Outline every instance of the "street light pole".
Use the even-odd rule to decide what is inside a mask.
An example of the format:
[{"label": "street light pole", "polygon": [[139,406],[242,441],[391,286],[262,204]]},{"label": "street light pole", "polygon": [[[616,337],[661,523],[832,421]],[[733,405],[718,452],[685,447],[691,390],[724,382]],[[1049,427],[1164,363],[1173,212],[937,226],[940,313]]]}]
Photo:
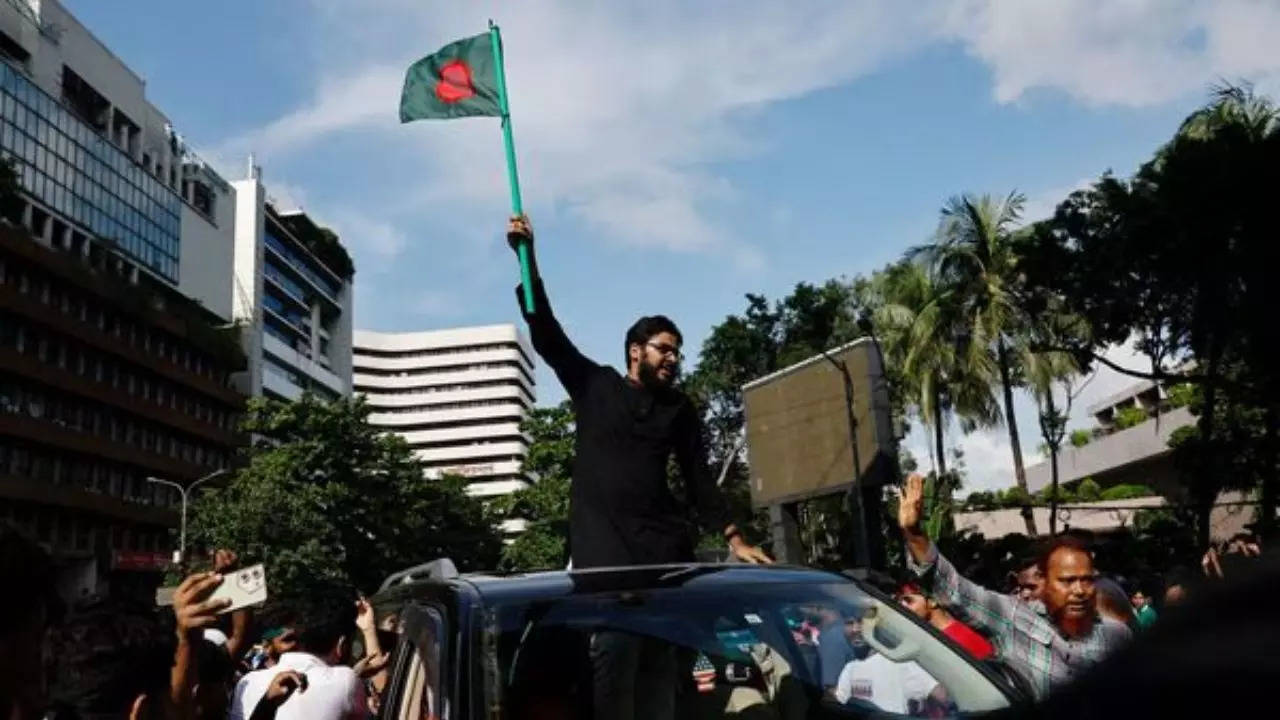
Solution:
[{"label": "street light pole", "polygon": [[846,364],[843,360],[838,361],[824,350],[820,353],[839,371],[843,380],[846,410],[853,465],[853,486],[849,493],[849,497],[855,521],[857,525],[855,543],[855,567],[862,570],[870,569],[871,562],[868,528],[862,494],[861,462],[857,434],[857,422],[854,405],[854,391],[852,379]]},{"label": "street light pole", "polygon": [[199,485],[228,473],[228,469],[222,468],[199,478],[188,485],[184,486],[176,482],[152,476],[147,476],[146,480],[151,483],[165,485],[177,489],[180,494],[181,502],[180,537],[179,548],[176,554],[176,563],[181,564],[185,559],[185,549],[188,503],[189,493]]}]

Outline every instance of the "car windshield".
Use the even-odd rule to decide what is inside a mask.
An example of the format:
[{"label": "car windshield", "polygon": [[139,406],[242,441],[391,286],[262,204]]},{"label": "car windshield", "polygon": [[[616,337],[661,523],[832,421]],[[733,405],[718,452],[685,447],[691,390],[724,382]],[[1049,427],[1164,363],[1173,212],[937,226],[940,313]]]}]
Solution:
[{"label": "car windshield", "polygon": [[496,610],[497,687],[490,687],[506,718],[725,718],[734,717],[797,718],[880,716],[943,717],[1007,706],[1008,697],[970,662],[889,603],[882,602],[850,582],[735,583],[731,591],[719,583],[703,584],[696,578],[677,588],[580,593],[546,602],[497,604]]}]

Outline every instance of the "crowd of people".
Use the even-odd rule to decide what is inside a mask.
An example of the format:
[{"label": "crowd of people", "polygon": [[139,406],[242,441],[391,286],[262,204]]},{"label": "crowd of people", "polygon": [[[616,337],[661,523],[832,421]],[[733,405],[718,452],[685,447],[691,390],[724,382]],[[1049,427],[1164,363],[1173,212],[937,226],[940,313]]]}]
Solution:
[{"label": "crowd of people", "polygon": [[[0,720],[118,717],[152,720],[346,719],[377,715],[386,689],[393,627],[379,626],[372,607],[348,588],[315,593],[295,608],[275,601],[271,613],[258,617],[213,595],[238,560],[229,549],[213,553],[209,570],[191,573],[176,587],[165,622],[154,607],[94,602],[68,611],[56,592],[53,565],[42,548],[9,529],[0,528],[0,574],[16,589],[0,596]],[[992,590],[965,578],[922,530],[923,478],[915,474],[905,481],[897,517],[906,547],[906,572],[885,588],[900,604],[979,661],[1002,663],[1052,717],[1091,717],[1120,708],[1149,709],[1182,697],[1194,681],[1222,677],[1219,666],[1233,669],[1221,688],[1262,688],[1266,682],[1240,683],[1275,665],[1274,621],[1246,598],[1274,596],[1276,572],[1213,604],[1204,582],[1248,575],[1239,570],[1262,553],[1257,540],[1244,535],[1205,555],[1199,576],[1172,572],[1161,588],[1127,586],[1099,571],[1093,548],[1078,535],[1059,535],[1016,570],[1008,589]],[[523,309],[534,347],[565,387],[577,414],[569,535],[570,563],[575,569],[694,562],[687,512],[693,509],[705,528],[721,533],[733,557],[743,562],[770,563],[769,555],[747,541],[708,468],[699,412],[677,387],[682,335],[666,316],[644,316],[625,332],[626,374],[582,356],[555,318],[537,269],[531,226],[523,216],[512,219],[507,233],[513,247],[529,252],[534,307]],[[825,695],[835,703],[866,703],[878,710],[932,716],[951,711],[947,690],[912,663],[895,663],[869,649],[861,618],[818,608],[794,630],[818,651],[816,673]],[[620,631],[600,629],[591,636],[592,706],[601,718],[666,717],[674,706],[674,681],[663,684],[660,692],[637,693],[633,676],[612,669],[657,664],[674,671],[673,655]],[[1179,641],[1192,643],[1182,666],[1161,657],[1158,670],[1194,667],[1198,675],[1171,684],[1163,697],[1144,694],[1142,667],[1152,652],[1180,653]],[[686,491],[679,501],[667,485],[667,468],[673,458],[681,469]],[[1215,659],[1215,647],[1230,637],[1248,652]],[[1211,609],[1191,623],[1181,606],[1198,601]],[[1154,639],[1131,644],[1136,632]]]},{"label": "crowd of people", "polygon": [[211,558],[212,569],[188,574],[173,592],[171,613],[136,603],[95,601],[69,609],[58,596],[52,561],[42,548],[12,529],[0,528],[0,573],[27,592],[5,594],[0,642],[0,714],[6,720],[117,718],[136,720],[289,720],[352,720],[376,716],[386,684],[389,653],[381,648],[387,634],[378,630],[372,605],[343,588],[321,592],[296,607],[286,603],[257,618],[250,607],[227,612],[231,599],[211,597],[238,560],[233,552],[220,550]]}]

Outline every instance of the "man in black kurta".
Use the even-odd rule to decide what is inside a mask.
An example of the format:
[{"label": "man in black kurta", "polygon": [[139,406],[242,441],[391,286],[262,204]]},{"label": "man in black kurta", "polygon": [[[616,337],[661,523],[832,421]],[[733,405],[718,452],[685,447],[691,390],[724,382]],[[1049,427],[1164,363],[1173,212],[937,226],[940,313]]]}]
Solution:
[{"label": "man in black kurta", "polygon": [[[685,482],[685,493],[703,526],[721,529],[735,557],[746,562],[771,562],[761,550],[746,543],[728,516],[723,499],[708,468],[699,414],[689,399],[672,385],[679,373],[681,335],[674,324],[663,316],[642,317],[626,334],[625,349],[628,366],[626,375],[584,357],[568,338],[552,312],[533,257],[532,232],[525,218],[513,218],[507,233],[513,246],[527,239],[533,271],[535,310],[525,314],[534,348],[555,373],[571,399],[576,417],[575,457],[570,500],[570,549],[573,568],[581,568],[693,562],[694,548],[685,513],[667,486],[667,464],[674,454]],[[523,299],[523,287],[517,289],[517,298]]]}]

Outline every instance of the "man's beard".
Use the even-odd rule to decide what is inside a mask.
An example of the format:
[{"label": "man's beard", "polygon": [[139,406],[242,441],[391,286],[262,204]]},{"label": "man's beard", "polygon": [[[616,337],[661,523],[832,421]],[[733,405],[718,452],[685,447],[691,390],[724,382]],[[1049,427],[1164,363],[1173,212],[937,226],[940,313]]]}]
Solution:
[{"label": "man's beard", "polygon": [[1096,620],[1095,615],[1091,613],[1080,616],[1072,616],[1067,614],[1067,608],[1064,606],[1051,614],[1051,618],[1059,630],[1069,638],[1080,638],[1088,634]]},{"label": "man's beard", "polygon": [[654,392],[666,390],[672,386],[679,375],[679,366],[666,366],[670,373],[669,379],[664,380],[658,376],[658,370],[664,366],[653,365],[641,359],[639,364],[638,373],[641,384],[647,389]]}]

